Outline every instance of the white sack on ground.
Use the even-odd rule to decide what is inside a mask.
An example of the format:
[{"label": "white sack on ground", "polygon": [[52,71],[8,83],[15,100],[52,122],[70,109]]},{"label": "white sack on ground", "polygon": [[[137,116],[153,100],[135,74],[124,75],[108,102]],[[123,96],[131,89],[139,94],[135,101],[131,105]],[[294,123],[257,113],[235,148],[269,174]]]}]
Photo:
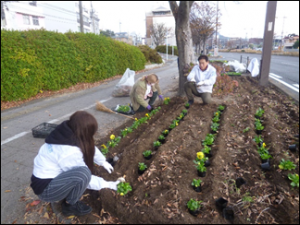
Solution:
[{"label": "white sack on ground", "polygon": [[255,77],[259,75],[259,63],[257,59],[255,58],[253,58],[250,62],[247,68],[247,69],[251,74],[252,77]]}]

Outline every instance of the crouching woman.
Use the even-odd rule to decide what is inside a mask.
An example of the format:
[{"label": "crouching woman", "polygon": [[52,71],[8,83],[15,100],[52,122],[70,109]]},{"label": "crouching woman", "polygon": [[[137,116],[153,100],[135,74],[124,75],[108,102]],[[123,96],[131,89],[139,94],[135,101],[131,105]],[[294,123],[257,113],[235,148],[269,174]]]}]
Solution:
[{"label": "crouching woman", "polygon": [[106,188],[117,190],[117,185],[120,181],[118,180],[114,182],[104,180],[103,178],[92,175],[94,163],[104,167],[110,174],[114,169],[106,160],[106,159],[97,147],[95,146],[93,137],[97,130],[98,126],[96,119],[90,114],[84,111],[77,111],[71,116],[69,120],[62,122],[45,140],[46,143],[42,145],[37,155],[34,160],[34,164],[33,173],[31,179],[31,186],[35,194],[42,200],[48,202],[54,202],[62,200],[62,213],[66,216],[74,215],[79,216],[87,214],[91,212],[92,208],[79,200],[86,189],[99,190]]}]

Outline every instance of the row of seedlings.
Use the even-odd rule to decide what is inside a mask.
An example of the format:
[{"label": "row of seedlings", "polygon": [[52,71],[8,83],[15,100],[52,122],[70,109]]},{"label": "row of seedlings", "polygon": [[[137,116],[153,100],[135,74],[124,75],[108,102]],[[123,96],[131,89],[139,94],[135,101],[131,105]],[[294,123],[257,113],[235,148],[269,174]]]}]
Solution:
[{"label": "row of seedlings", "polygon": [[[213,145],[217,131],[220,125],[219,123],[220,119],[220,117],[225,108],[225,107],[221,105],[218,107],[218,111],[214,113],[214,116],[212,120],[211,129],[211,133],[206,135],[205,139],[202,141],[203,149],[199,152],[197,152],[197,155],[196,160],[192,161],[196,164],[197,171],[199,177],[205,177],[206,175],[206,167],[210,166],[209,158],[212,157],[211,146]],[[189,211],[193,216],[197,216],[199,214],[201,206],[203,201],[199,201],[192,199],[190,199],[187,203],[187,207]],[[196,192],[200,192],[202,191],[201,184],[202,180],[200,179],[193,179],[193,180],[191,184],[193,188]],[[185,107],[189,107],[186,103]]]},{"label": "row of seedlings", "polygon": [[[135,130],[141,125],[145,123],[147,123],[147,121],[151,119],[151,117],[157,113],[158,113],[161,108],[162,107],[158,107],[158,108],[153,110],[149,113],[147,113],[144,115],[146,116],[139,119],[135,118],[135,120],[132,125],[132,126],[124,128],[121,132],[122,137],[121,136],[115,137],[115,135],[113,133],[110,137],[110,139],[107,143],[107,145],[103,144],[102,143],[101,148],[100,150],[105,157],[109,151],[109,148],[112,148],[118,145],[118,144],[121,140],[121,138],[123,138],[127,136],[128,134],[133,132]],[[131,185],[127,182],[120,182],[117,186],[117,193],[119,193],[121,197],[122,196],[126,195],[129,191],[132,191],[132,189]],[[121,107],[123,111],[122,112],[124,111],[122,107]],[[112,162],[109,163],[113,163],[113,160]]]}]

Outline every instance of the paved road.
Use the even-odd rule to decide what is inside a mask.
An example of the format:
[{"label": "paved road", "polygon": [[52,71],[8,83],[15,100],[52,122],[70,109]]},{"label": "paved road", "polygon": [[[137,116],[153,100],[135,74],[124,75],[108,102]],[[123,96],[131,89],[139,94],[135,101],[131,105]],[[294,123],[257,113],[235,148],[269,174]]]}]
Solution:
[{"label": "paved road", "polygon": [[[270,78],[277,81],[282,83],[283,84],[289,84],[285,86],[291,88],[295,93],[296,91],[299,95],[299,57],[289,56],[284,56],[272,55],[271,59],[270,72]],[[260,61],[262,56],[261,54],[257,54],[237,53],[233,53],[219,52],[219,54],[224,58],[222,59],[231,60],[236,60],[240,61],[241,54],[243,58],[243,63],[246,63],[246,59],[249,55],[250,60],[253,58],[257,58],[259,62]]]},{"label": "paved road", "polygon": [[[123,124],[125,120],[130,120],[122,116],[97,111],[95,108],[96,101],[100,101],[110,109],[118,104],[125,104],[130,103],[129,97],[115,98],[111,97],[112,90],[120,79],[116,79],[93,88],[77,92],[60,95],[31,102],[16,108],[6,110],[1,112],[1,223],[11,223],[16,220],[19,223],[23,223],[23,218],[25,211],[25,202],[19,202],[21,196],[24,196],[26,188],[30,186],[30,179],[33,167],[33,159],[37,154],[40,147],[44,142],[44,139],[38,138],[34,138],[30,129],[44,122],[53,123],[58,124],[67,119],[77,110],[85,110],[94,115],[99,125],[98,136],[106,135],[111,130]],[[151,73],[156,73],[160,80],[160,85],[163,92],[164,96],[168,96],[168,88],[177,84],[178,80],[173,78],[178,76],[177,57],[169,57],[170,60],[160,68],[153,69],[136,75],[136,79]]]}]

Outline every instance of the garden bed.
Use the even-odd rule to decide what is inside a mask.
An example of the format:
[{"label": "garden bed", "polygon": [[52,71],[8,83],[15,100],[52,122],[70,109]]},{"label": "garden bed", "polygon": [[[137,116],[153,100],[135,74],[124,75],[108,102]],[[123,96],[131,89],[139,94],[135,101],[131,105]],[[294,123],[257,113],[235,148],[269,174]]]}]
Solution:
[{"label": "garden bed", "polygon": [[[214,103],[204,106],[199,98],[195,98],[195,102],[188,110],[187,116],[172,130],[166,138],[166,143],[161,145],[158,150],[154,150],[153,145],[163,130],[167,129],[174,119],[176,119],[184,108],[185,98],[173,97],[168,105],[161,105],[161,110],[150,119],[120,141],[116,147],[110,149],[107,158],[119,155],[120,160],[114,165],[114,172],[110,175],[101,167],[95,167],[95,174],[107,180],[115,180],[121,176],[126,175],[126,180],[132,187],[132,191],[121,197],[117,192],[107,189],[96,191],[87,190],[84,194],[83,201],[94,208],[91,214],[76,218],[77,222],[86,223],[111,223],[115,222],[124,223],[229,223],[217,209],[215,203],[218,198],[223,197],[234,210],[234,223],[279,223],[298,224],[299,218],[299,189],[290,187],[291,182],[287,177],[288,173],[299,174],[299,151],[293,152],[289,151],[288,146],[294,143],[294,135],[299,133],[299,106],[294,103],[287,97],[271,87],[267,88],[260,87],[255,80],[247,77],[234,77],[239,83],[238,89],[232,95],[222,96],[213,96]],[[207,169],[206,177],[201,177],[202,192],[196,192],[191,185],[192,181],[199,178],[193,161],[196,157],[196,153],[202,150],[202,141],[211,131],[211,120],[220,104],[224,105],[225,109],[220,118],[220,125],[212,149],[213,156],[209,160],[211,165]],[[254,124],[254,114],[259,107],[264,108],[264,116],[262,136],[273,158],[270,160],[271,170],[266,172],[261,169],[261,163],[256,144],[252,139],[256,136]],[[197,217],[191,215],[188,211],[186,204],[191,198],[203,201],[200,213]],[[99,148],[108,142],[111,134],[117,136],[121,135],[121,130],[132,125],[132,121],[128,121],[97,142]],[[298,166],[292,171],[284,171],[277,168],[282,158],[290,160]],[[138,175],[138,162],[144,162],[148,168],[143,175]],[[239,177],[243,178],[247,183],[236,189],[234,180]],[[146,160],[142,153],[146,150],[151,150],[153,154],[151,160]],[[138,118],[145,117],[145,112],[133,115]]]}]

